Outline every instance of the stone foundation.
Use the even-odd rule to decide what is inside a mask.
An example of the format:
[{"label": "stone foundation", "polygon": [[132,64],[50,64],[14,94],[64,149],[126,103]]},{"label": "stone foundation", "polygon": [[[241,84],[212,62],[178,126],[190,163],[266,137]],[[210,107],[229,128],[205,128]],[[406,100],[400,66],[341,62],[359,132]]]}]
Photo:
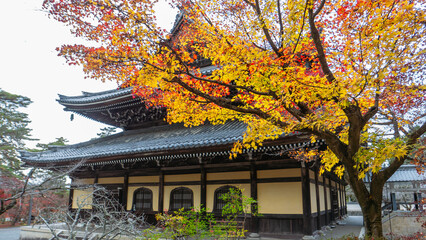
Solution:
[{"label": "stone foundation", "polygon": [[389,215],[385,216],[382,221],[383,225],[383,231],[385,235],[391,234],[399,236],[408,236],[414,234],[418,232],[423,232],[421,233],[426,234],[426,229],[422,228],[422,224],[426,221],[426,217],[424,213],[416,211],[412,212],[398,211],[394,211]]}]

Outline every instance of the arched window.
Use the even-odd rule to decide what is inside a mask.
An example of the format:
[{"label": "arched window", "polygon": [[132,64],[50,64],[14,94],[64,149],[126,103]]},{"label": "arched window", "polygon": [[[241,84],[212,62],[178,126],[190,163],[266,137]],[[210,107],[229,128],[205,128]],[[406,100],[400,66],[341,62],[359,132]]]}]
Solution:
[{"label": "arched window", "polygon": [[[223,186],[216,189],[214,195],[214,207],[213,212],[220,214],[222,213],[222,211],[223,207],[228,203],[222,199],[221,196],[230,192],[230,189],[234,189],[239,190],[237,187],[226,185],[228,186]],[[241,194],[241,191],[238,191],[239,194]]]},{"label": "arched window", "polygon": [[174,211],[184,208],[184,210],[190,210],[193,206],[193,193],[191,189],[184,187],[180,187],[172,190],[170,196],[170,206],[169,210]]},{"label": "arched window", "polygon": [[133,203],[133,210],[138,211],[152,211],[152,209],[153,195],[151,190],[147,188],[139,188],[134,192]]}]

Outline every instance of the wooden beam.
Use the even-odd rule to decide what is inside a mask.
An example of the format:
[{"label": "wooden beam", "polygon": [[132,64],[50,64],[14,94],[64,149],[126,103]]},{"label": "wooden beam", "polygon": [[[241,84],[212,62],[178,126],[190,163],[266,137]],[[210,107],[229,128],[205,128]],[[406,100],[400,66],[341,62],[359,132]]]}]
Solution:
[{"label": "wooden beam", "polygon": [[[168,167],[135,168],[129,169],[128,171],[120,169],[121,170],[103,170],[97,169],[98,178],[101,177],[122,177],[127,171],[130,176],[158,176],[161,169],[165,174],[182,173],[193,173],[200,172],[200,163],[195,165]],[[257,171],[258,170],[267,169],[290,168],[298,168],[300,165],[293,159],[277,159],[275,160],[255,161]],[[245,170],[249,171],[250,167],[250,162],[247,161],[243,162],[229,162],[209,164],[204,165],[206,172],[224,172],[229,170],[229,168],[233,168],[235,170]],[[92,177],[97,173],[90,170],[86,170],[72,175],[79,178],[88,178]]]}]

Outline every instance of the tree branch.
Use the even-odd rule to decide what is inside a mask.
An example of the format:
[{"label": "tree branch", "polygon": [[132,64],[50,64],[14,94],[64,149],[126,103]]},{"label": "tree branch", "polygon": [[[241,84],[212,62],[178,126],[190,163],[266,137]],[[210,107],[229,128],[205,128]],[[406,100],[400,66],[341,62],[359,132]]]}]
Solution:
[{"label": "tree branch", "polygon": [[314,13],[313,17],[315,18],[320,12],[324,6],[325,4],[325,0],[322,0],[320,3],[320,4]]},{"label": "tree branch", "polygon": [[300,40],[301,36],[303,32],[304,24],[305,24],[306,12],[308,5],[308,4],[310,1],[311,0],[306,0],[305,9],[304,7],[304,12],[302,20],[302,24],[297,40],[293,50],[293,54],[295,52],[298,44]]},{"label": "tree branch", "polygon": [[322,70],[326,77],[329,82],[334,82],[335,78],[328,65],[325,54],[320,35],[318,30],[315,24],[315,16],[312,8],[308,8],[309,18],[309,23],[311,32],[311,36],[313,40],[318,54],[318,58],[321,65]]},{"label": "tree branch", "polygon": [[252,3],[248,0],[244,0],[244,2],[245,2],[253,8],[256,14],[258,19],[261,26],[261,28],[270,46],[277,56],[281,57],[282,55],[275,43],[273,41],[265,22],[262,16],[260,8],[259,1],[257,0],[255,0],[255,4]]}]

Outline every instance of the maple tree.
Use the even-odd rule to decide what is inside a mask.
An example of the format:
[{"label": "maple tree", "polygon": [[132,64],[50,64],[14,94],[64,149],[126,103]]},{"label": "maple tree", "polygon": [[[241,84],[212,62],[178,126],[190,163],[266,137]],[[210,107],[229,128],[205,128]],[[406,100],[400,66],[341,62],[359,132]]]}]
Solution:
[{"label": "maple tree", "polygon": [[[54,206],[67,206],[68,202],[68,194],[66,189],[63,185],[58,187],[58,179],[55,179],[55,176],[51,176],[37,177],[39,185],[29,182],[29,180],[34,181],[35,177],[30,174],[25,179],[21,176],[12,175],[6,172],[2,172],[0,175],[0,216],[3,218],[9,218],[12,226],[19,222],[24,218],[27,218],[31,209],[32,213],[32,216],[37,216],[39,211],[44,212],[47,208],[51,208]],[[48,185],[43,187],[40,185]]]},{"label": "maple tree", "polygon": [[[168,107],[168,122],[183,122],[189,126],[202,124],[207,121],[217,125],[233,119],[249,124],[243,141],[236,143],[233,150],[235,156],[245,148],[257,148],[263,141],[274,139],[283,134],[297,131],[312,134],[312,142],[322,138],[327,144],[327,151],[306,153],[321,156],[322,171],[332,171],[346,179],[351,186],[361,206],[368,236],[382,236],[381,215],[382,190],[385,182],[411,155],[413,149],[425,149],[416,142],[426,132],[425,109],[425,60],[426,1],[396,0],[273,0],[173,0],[171,4],[179,8],[181,13],[171,34],[156,25],[155,0],[92,0],[88,1],[66,0],[46,0],[43,5],[52,17],[69,25],[75,35],[97,43],[93,45],[64,45],[58,51],[71,64],[81,65],[89,77],[104,80],[116,80],[124,86],[133,86],[135,93],[151,103]],[[367,188],[362,180],[367,172],[372,175],[371,187]],[[419,165],[424,165],[424,159],[413,159]]]},{"label": "maple tree", "polygon": [[22,187],[23,183],[20,179],[19,176],[14,175],[11,173],[0,169],[0,216],[8,211],[17,205],[18,203],[15,199],[7,200],[14,195],[19,187]]}]

